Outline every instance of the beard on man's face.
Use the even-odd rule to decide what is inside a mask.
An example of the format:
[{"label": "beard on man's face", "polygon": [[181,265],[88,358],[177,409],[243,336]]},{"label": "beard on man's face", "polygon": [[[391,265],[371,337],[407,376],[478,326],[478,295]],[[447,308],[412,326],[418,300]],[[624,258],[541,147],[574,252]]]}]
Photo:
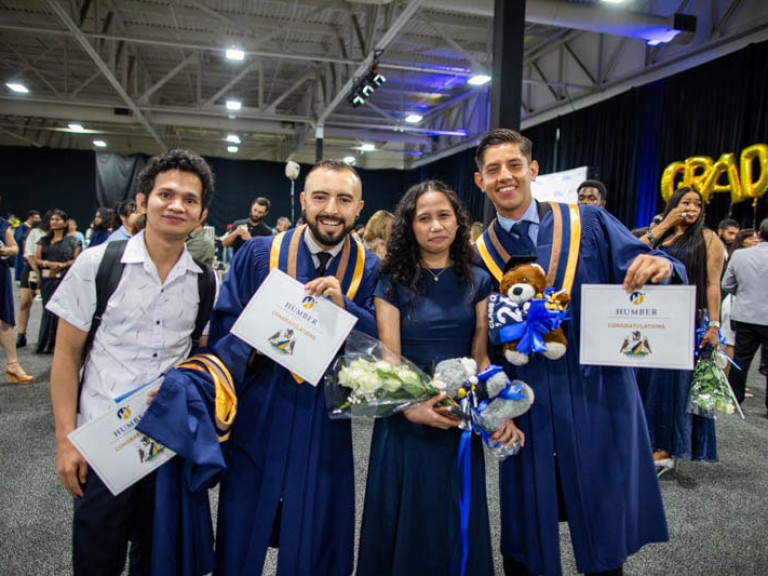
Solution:
[{"label": "beard on man's face", "polygon": [[342,229],[334,235],[327,234],[320,230],[318,223],[318,217],[319,215],[311,219],[307,215],[306,210],[302,210],[301,217],[309,228],[315,240],[319,243],[326,246],[333,246],[339,244],[354,228],[354,222],[350,223],[343,222],[343,220],[339,218],[343,223]]}]

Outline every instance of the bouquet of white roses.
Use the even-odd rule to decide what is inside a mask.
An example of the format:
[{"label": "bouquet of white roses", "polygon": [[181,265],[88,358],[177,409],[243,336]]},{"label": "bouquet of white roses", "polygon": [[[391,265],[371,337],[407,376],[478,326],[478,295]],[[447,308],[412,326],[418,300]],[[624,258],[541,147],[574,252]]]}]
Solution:
[{"label": "bouquet of white roses", "polygon": [[695,366],[692,378],[689,399],[688,412],[709,418],[715,418],[714,411],[721,411],[732,415],[738,405],[735,400],[732,390],[723,369],[722,361],[719,361],[719,357],[711,345],[707,345],[702,351]]},{"label": "bouquet of white roses", "polygon": [[325,377],[325,391],[327,412],[331,418],[370,417],[386,417],[427,399],[439,392],[433,385],[430,377],[407,359],[390,351],[380,341],[354,330],[347,341],[344,354],[337,358]]}]

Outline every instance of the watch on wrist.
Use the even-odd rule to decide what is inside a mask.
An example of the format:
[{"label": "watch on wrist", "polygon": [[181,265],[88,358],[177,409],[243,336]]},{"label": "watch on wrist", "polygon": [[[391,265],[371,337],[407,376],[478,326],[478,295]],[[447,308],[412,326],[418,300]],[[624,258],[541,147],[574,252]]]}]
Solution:
[{"label": "watch on wrist", "polygon": [[710,321],[708,324],[708,328],[715,328],[719,329],[721,327],[721,323],[718,321]]}]

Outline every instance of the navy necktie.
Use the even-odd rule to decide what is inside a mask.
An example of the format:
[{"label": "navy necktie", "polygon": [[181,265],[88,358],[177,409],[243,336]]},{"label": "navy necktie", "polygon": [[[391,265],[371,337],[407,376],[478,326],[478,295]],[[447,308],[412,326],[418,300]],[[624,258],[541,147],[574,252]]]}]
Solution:
[{"label": "navy necktie", "polygon": [[528,231],[531,224],[530,221],[521,220],[511,227],[511,232],[517,236],[520,241],[531,254],[535,253],[536,248],[533,242],[530,238]]},{"label": "navy necktie", "polygon": [[317,275],[321,277],[325,273],[328,263],[332,257],[332,254],[325,252],[320,252],[315,254],[319,260],[319,264],[316,268]]}]

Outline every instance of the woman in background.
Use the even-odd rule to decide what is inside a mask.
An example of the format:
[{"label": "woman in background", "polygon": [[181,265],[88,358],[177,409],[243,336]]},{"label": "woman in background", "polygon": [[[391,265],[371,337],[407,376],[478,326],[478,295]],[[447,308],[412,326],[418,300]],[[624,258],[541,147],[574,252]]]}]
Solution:
[{"label": "woman in background", "polygon": [[[685,264],[689,284],[696,285],[696,308],[706,312],[709,319],[700,346],[709,344],[717,348],[720,311],[720,279],[723,267],[724,255],[721,243],[714,232],[704,226],[705,212],[701,195],[693,188],[679,188],[668,200],[661,222],[646,233],[642,241],[654,248],[661,249]],[[666,469],[674,467],[674,458],[717,461],[715,420],[688,413],[687,406],[692,372],[687,370],[639,369],[637,376],[638,384],[644,405],[654,457],[658,467]]]},{"label": "woman in background", "polygon": [[52,209],[47,216],[47,222],[43,223],[48,229],[48,233],[39,241],[36,253],[36,261],[41,273],[41,293],[44,308],[37,345],[37,353],[52,353],[55,345],[55,339],[58,322],[57,316],[48,311],[45,307],[58,286],[64,275],[80,252],[80,248],[75,237],[68,235],[68,215],[60,209]]},{"label": "woman in background", "polygon": [[105,207],[99,207],[96,212],[92,225],[92,232],[88,246],[91,247],[106,242],[110,235],[110,227],[113,215],[112,210]]},{"label": "woman in background", "polygon": [[372,215],[365,226],[363,236],[363,243],[368,250],[376,254],[379,258],[384,259],[387,253],[386,245],[391,235],[394,221],[394,215],[386,210],[379,210]]},{"label": "woman in background", "polygon": [[[489,363],[487,349],[487,304],[492,282],[488,273],[472,265],[468,219],[454,191],[441,182],[428,181],[410,188],[397,206],[393,230],[375,293],[376,316],[380,339],[391,351],[404,356],[426,371],[443,359],[472,356],[481,370]],[[461,570],[462,540],[460,532],[459,487],[456,462],[460,438],[459,421],[437,406],[442,394],[390,417],[375,420],[359,548],[358,575],[381,574],[458,574]],[[482,440],[473,434],[471,444],[471,495],[467,574],[493,574],[493,566],[486,495],[485,472]],[[522,439],[522,434],[511,420],[492,437],[505,445]]]},{"label": "woman in background", "polygon": [[12,279],[9,262],[11,257],[15,256],[19,250],[15,240],[10,223],[4,218],[0,216],[0,345],[3,349],[6,357],[5,374],[5,383],[28,384],[32,383],[33,378],[24,371],[18,361],[15,338],[13,327],[15,323],[14,304],[12,289]]}]

